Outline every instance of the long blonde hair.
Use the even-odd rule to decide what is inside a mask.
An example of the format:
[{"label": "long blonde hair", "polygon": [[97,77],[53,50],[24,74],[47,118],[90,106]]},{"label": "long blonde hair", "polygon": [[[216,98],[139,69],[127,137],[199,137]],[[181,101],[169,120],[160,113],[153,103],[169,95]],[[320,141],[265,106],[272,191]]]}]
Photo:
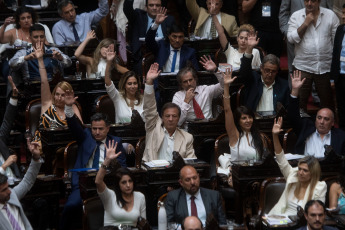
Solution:
[{"label": "long blonde hair", "polygon": [[[93,60],[94,60],[91,66],[91,73],[96,73],[97,71],[98,65],[100,61],[101,57],[101,48],[106,47],[107,47],[112,44],[116,45],[116,43],[114,39],[106,38],[102,40],[96,48],[93,55]],[[114,59],[112,66],[112,68],[114,68],[116,59]],[[116,48],[115,46],[114,48]]]}]

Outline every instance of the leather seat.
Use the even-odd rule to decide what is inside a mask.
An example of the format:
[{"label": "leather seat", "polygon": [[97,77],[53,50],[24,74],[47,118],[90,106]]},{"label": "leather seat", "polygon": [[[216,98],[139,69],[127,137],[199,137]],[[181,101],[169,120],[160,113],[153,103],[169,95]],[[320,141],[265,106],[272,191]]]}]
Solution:
[{"label": "leather seat", "polygon": [[93,197],[88,199],[84,201],[83,208],[83,230],[99,230],[104,224],[104,210],[102,202],[98,196],[97,197]]},{"label": "leather seat", "polygon": [[104,95],[100,97],[99,98],[96,104],[96,110],[97,112],[107,114],[110,121],[114,124],[116,120],[116,116],[115,109],[113,102],[110,98],[109,95]]},{"label": "leather seat", "polygon": [[41,101],[40,99],[36,99],[31,101],[27,104],[25,114],[26,132],[27,133],[31,135],[31,137],[33,137],[38,127],[41,114]]}]

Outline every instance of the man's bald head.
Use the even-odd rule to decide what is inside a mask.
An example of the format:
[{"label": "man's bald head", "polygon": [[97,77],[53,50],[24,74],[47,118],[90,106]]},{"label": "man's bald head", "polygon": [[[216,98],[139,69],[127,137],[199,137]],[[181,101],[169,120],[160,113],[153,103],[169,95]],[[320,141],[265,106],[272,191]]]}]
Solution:
[{"label": "man's bald head", "polygon": [[182,230],[202,230],[202,224],[201,220],[197,217],[193,216],[189,216],[185,218],[182,222]]}]

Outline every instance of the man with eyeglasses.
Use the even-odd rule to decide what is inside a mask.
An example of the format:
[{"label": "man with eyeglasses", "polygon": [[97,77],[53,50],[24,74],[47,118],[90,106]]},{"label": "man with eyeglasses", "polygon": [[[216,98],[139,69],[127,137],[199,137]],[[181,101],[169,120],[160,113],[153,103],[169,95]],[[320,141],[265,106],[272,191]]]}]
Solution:
[{"label": "man with eyeglasses", "polygon": [[305,0],[304,2],[305,8],[297,11],[290,17],[287,37],[289,42],[294,44],[295,48],[294,50],[295,56],[293,63],[294,68],[301,71],[302,75],[302,79],[306,79],[300,91],[300,103],[301,113],[306,112],[308,99],[310,94],[313,82],[315,83],[315,87],[320,100],[321,107],[328,107],[334,110],[334,106],[330,81],[330,70],[332,58],[333,44],[336,30],[339,24],[339,20],[335,14],[335,13],[328,9],[320,7],[321,0]]},{"label": "man with eyeglasses", "polygon": [[239,80],[243,82],[245,86],[243,90],[242,104],[246,106],[255,112],[260,112],[266,114],[273,114],[277,109],[277,103],[280,102],[285,108],[287,104],[289,92],[288,83],[284,78],[276,77],[279,70],[280,62],[279,58],[272,54],[266,55],[262,61],[261,68],[260,66],[261,75],[257,72],[252,70],[252,66],[251,65],[253,56],[252,53],[253,48],[258,44],[258,40],[255,34],[248,34],[248,45],[244,55],[241,60],[241,64],[239,76]]}]

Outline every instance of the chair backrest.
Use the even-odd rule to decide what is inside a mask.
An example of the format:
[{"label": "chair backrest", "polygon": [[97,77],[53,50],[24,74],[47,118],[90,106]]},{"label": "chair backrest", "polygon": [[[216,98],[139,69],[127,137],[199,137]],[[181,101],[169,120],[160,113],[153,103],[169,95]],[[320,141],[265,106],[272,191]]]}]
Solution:
[{"label": "chair backrest", "polygon": [[97,197],[93,197],[88,199],[84,201],[83,208],[83,230],[99,230],[104,224],[104,208],[102,202],[98,196]]},{"label": "chair backrest", "polygon": [[100,97],[99,97],[97,102],[96,105],[96,111],[102,113],[107,114],[109,119],[112,122],[110,123],[115,123],[116,120],[115,115],[116,117],[115,108],[113,102],[110,98],[109,95],[104,95]]},{"label": "chair backrest", "polygon": [[145,145],[146,137],[144,136],[145,137],[141,137],[138,141],[136,145],[135,154],[135,167],[138,169],[140,169],[144,151],[145,151]]},{"label": "chair backrest", "polygon": [[66,147],[65,146],[64,157],[64,175],[69,177],[70,178],[72,177],[68,171],[68,170],[74,168],[74,167],[77,157],[78,146],[76,141],[71,141],[73,142],[68,143]]},{"label": "chair backrest", "polygon": [[153,64],[155,60],[155,57],[153,53],[149,52],[150,53],[146,53],[143,57],[142,62],[142,76],[145,77],[146,77],[146,73],[149,71],[151,64]]},{"label": "chair backrest", "polygon": [[291,128],[285,132],[283,139],[283,149],[285,153],[295,153],[295,145],[297,141],[297,135],[294,133],[292,128]]},{"label": "chair backrest", "polygon": [[161,202],[165,204],[165,200],[168,193],[165,193],[159,197],[157,203],[157,210],[159,213],[160,205],[159,207],[159,202]]},{"label": "chair backrest", "polygon": [[38,127],[41,114],[41,101],[40,99],[36,99],[31,101],[27,104],[25,114],[26,132],[31,134],[32,136],[33,137]]},{"label": "chair backrest", "polygon": [[284,178],[282,177],[276,177],[274,178],[269,178],[265,180],[261,183],[260,194],[259,211],[259,215],[262,215],[269,212],[274,206],[278,201],[285,188],[286,182]]},{"label": "chair backrest", "polygon": [[227,134],[223,134],[218,137],[217,138],[215,142],[214,153],[215,158],[216,166],[219,167],[219,162],[218,160],[219,156],[223,154],[224,153],[230,153],[229,140],[229,138]]},{"label": "chair backrest", "polygon": [[215,54],[215,63],[218,67],[219,63],[225,63],[227,62],[227,58],[225,54],[222,49],[223,48],[219,48]]}]

